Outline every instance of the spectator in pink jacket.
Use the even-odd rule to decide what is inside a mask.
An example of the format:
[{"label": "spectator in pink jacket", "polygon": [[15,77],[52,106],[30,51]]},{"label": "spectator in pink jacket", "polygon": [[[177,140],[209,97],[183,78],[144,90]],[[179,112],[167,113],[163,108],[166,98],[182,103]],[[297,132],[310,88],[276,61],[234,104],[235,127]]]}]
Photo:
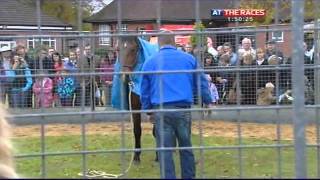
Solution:
[{"label": "spectator in pink jacket", "polygon": [[53,86],[53,81],[48,77],[37,77],[36,81],[33,86],[33,91],[35,95],[35,106],[36,108],[43,107],[45,108],[52,107],[53,99],[53,92],[52,94]]}]

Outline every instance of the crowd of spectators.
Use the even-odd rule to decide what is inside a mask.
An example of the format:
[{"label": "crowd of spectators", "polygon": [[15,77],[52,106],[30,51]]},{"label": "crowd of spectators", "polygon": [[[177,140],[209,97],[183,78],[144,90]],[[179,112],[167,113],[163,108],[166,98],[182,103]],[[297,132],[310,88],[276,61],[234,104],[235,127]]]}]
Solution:
[{"label": "crowd of spectators", "polygon": [[[225,42],[215,48],[212,45],[212,40],[208,36],[206,49],[204,50],[203,61],[204,68],[208,70],[207,74],[210,75],[210,82],[213,83],[212,90],[217,89],[213,94],[216,98],[216,104],[237,104],[256,105],[287,104],[292,102],[293,98],[291,95],[291,57],[284,57],[283,53],[277,47],[277,42],[273,40],[267,41],[264,47],[260,47],[254,48],[250,38],[243,38],[239,47],[236,52],[230,42]],[[313,89],[314,87],[314,70],[311,68],[305,70],[306,100],[306,104],[314,104],[314,99]],[[304,43],[305,51],[304,59],[303,60],[305,64],[313,64],[313,53],[312,49],[308,51],[307,48],[306,43]],[[181,49],[199,58],[201,56],[194,54],[196,47],[192,48],[191,44],[186,46],[181,48]],[[235,70],[240,67],[240,71]],[[277,69],[273,67],[280,67]]]},{"label": "crowd of spectators", "polygon": [[1,102],[9,107],[18,108],[30,107],[29,108],[72,106],[82,106],[80,105],[95,107],[110,104],[110,91],[112,84],[112,74],[108,73],[101,75],[88,75],[80,76],[73,73],[112,72],[115,59],[115,54],[112,50],[101,57],[94,54],[91,50],[91,45],[86,45],[83,52],[80,52],[80,48],[73,48],[64,56],[59,52],[52,48],[41,47],[34,56],[30,56],[24,46],[18,45],[14,50],[6,46],[0,48],[0,61],[1,83],[0,88]]},{"label": "crowd of spectators", "polygon": [[[89,106],[93,108],[97,106],[106,106],[110,105],[113,66],[116,58],[116,53],[110,50],[101,56],[96,55],[92,52],[90,44],[85,46],[82,53],[79,47],[72,48],[64,55],[52,48],[41,47],[34,56],[30,56],[24,46],[18,45],[15,49],[11,49],[6,46],[0,48],[0,65],[1,79],[0,92],[1,102],[11,107],[28,107],[30,108],[72,106]],[[189,44],[177,47],[181,50],[194,55],[199,61],[203,62],[204,69],[210,70],[207,74],[211,94],[215,104],[231,104],[264,105],[288,103],[294,98],[291,95],[291,72],[290,67],[277,70],[273,66],[284,67],[291,66],[291,57],[284,57],[283,53],[277,48],[277,42],[272,40],[267,42],[265,47],[260,47],[254,48],[250,38],[243,38],[239,47],[236,51],[230,42],[224,42],[215,47],[213,45],[212,39],[208,36],[204,56],[198,56],[196,48]],[[306,104],[314,104],[314,70],[310,68],[305,70],[306,98]],[[313,64],[313,58],[314,54],[312,49],[308,51],[305,42],[304,45],[305,49],[304,64]],[[80,76],[73,74],[79,72],[85,73],[102,72],[106,74],[98,75],[90,75]],[[31,76],[37,74],[47,74],[47,76]],[[240,71],[236,71],[235,68],[244,68]]]}]

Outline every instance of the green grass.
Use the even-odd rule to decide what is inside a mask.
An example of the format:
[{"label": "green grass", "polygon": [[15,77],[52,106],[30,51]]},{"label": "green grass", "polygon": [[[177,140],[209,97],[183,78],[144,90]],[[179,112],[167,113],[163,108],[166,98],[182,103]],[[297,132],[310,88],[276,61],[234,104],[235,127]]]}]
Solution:
[{"label": "green grass", "polygon": [[[203,172],[200,168],[200,150],[194,150],[197,163],[197,177],[212,178],[235,178],[239,177],[239,149],[212,149],[203,151],[204,157]],[[277,148],[261,148],[247,149],[241,150],[242,160],[242,173],[243,177],[254,178],[267,178],[278,177],[279,173],[278,170],[279,152]],[[66,156],[49,156],[45,157],[46,177],[51,178],[79,178],[78,174],[82,169],[82,155],[68,155]],[[86,156],[87,164],[87,168],[104,171],[108,173],[117,174],[121,173],[121,162],[125,162],[125,168],[127,167],[131,157],[131,153],[125,153],[125,155],[118,153],[108,153],[104,154],[90,154]],[[128,178],[159,178],[159,168],[158,163],[154,162],[155,152],[145,151],[141,155],[141,161],[140,165],[133,165],[127,175]],[[82,149],[81,142],[81,136],[61,136],[59,137],[46,137],[46,145],[45,152],[51,152],[78,151]],[[86,137],[87,143],[87,150],[96,150],[117,149],[121,148],[121,136],[113,135],[90,135]],[[41,177],[41,157],[31,158],[18,158],[16,164],[18,173],[25,177],[30,177],[34,178]],[[281,154],[281,178],[291,178],[295,176],[294,169],[294,153],[293,148],[282,148],[280,152]],[[40,138],[14,138],[14,145],[20,150],[15,154],[40,153]],[[205,137],[203,140],[205,146],[234,146],[238,144],[238,139],[216,137]],[[307,159],[308,177],[315,178],[317,174],[316,168],[317,160],[316,148],[309,148]],[[242,144],[259,145],[274,144],[277,142],[263,139],[242,139]],[[146,148],[155,146],[153,137],[147,134],[143,136],[142,144]],[[177,153],[175,153],[175,158],[177,175],[180,176],[179,158]],[[125,148],[131,148],[131,136],[125,136]],[[199,136],[193,136],[193,146],[199,146]],[[292,144],[292,141],[282,141],[283,144]]]}]

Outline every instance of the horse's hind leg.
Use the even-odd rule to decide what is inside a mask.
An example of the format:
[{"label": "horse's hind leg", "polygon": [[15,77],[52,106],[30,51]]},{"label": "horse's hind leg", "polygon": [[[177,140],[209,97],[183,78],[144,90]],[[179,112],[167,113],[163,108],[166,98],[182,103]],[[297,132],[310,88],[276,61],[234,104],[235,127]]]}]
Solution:
[{"label": "horse's hind leg", "polygon": [[[152,133],[154,138],[156,139],[155,126],[155,124],[153,124],[153,126]],[[158,154],[156,150],[156,154],[155,161],[158,162]]]},{"label": "horse's hind leg", "polygon": [[[137,114],[133,114],[133,120],[134,132],[135,144],[135,148],[137,149],[141,149],[141,136],[142,132],[141,127],[141,118],[140,113],[135,113]],[[141,152],[140,151],[136,151],[134,155],[134,161],[136,162],[140,162],[140,156]]]},{"label": "horse's hind leg", "polygon": [[[133,118],[133,126],[134,130],[135,146],[136,149],[141,149],[141,131],[142,133],[141,126],[141,114],[139,113],[134,113],[132,114]],[[133,93],[131,95],[131,106],[133,110],[140,110],[141,108],[140,100],[139,96]],[[141,152],[140,151],[136,151],[134,154],[134,162],[140,162],[140,156]]]}]

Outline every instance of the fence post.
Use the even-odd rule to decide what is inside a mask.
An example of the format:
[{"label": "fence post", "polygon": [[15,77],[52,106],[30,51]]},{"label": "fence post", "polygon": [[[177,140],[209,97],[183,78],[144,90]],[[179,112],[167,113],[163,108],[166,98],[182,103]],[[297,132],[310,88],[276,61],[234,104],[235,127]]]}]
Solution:
[{"label": "fence post", "polygon": [[302,179],[307,177],[306,168],[306,155],[305,126],[305,108],[304,104],[305,100],[304,89],[305,89],[304,80],[304,64],[303,41],[304,33],[303,29],[304,21],[304,1],[298,0],[292,0],[292,27],[293,31],[292,38],[293,39],[292,48],[293,52],[292,57],[292,83],[294,100],[293,103],[293,121],[294,125],[295,153],[295,166],[296,178]]},{"label": "fence post", "polygon": [[[314,8],[315,13],[314,22],[314,44],[314,52],[313,59],[314,65],[318,65],[320,64],[319,59],[319,38],[319,32],[317,28],[318,28],[319,24],[319,17],[318,12],[319,14],[319,8],[317,2],[319,1],[315,0],[313,1],[315,5]],[[320,102],[320,73],[318,68],[314,70],[314,84],[315,92],[314,90],[315,100],[315,104],[319,104]]]}]

